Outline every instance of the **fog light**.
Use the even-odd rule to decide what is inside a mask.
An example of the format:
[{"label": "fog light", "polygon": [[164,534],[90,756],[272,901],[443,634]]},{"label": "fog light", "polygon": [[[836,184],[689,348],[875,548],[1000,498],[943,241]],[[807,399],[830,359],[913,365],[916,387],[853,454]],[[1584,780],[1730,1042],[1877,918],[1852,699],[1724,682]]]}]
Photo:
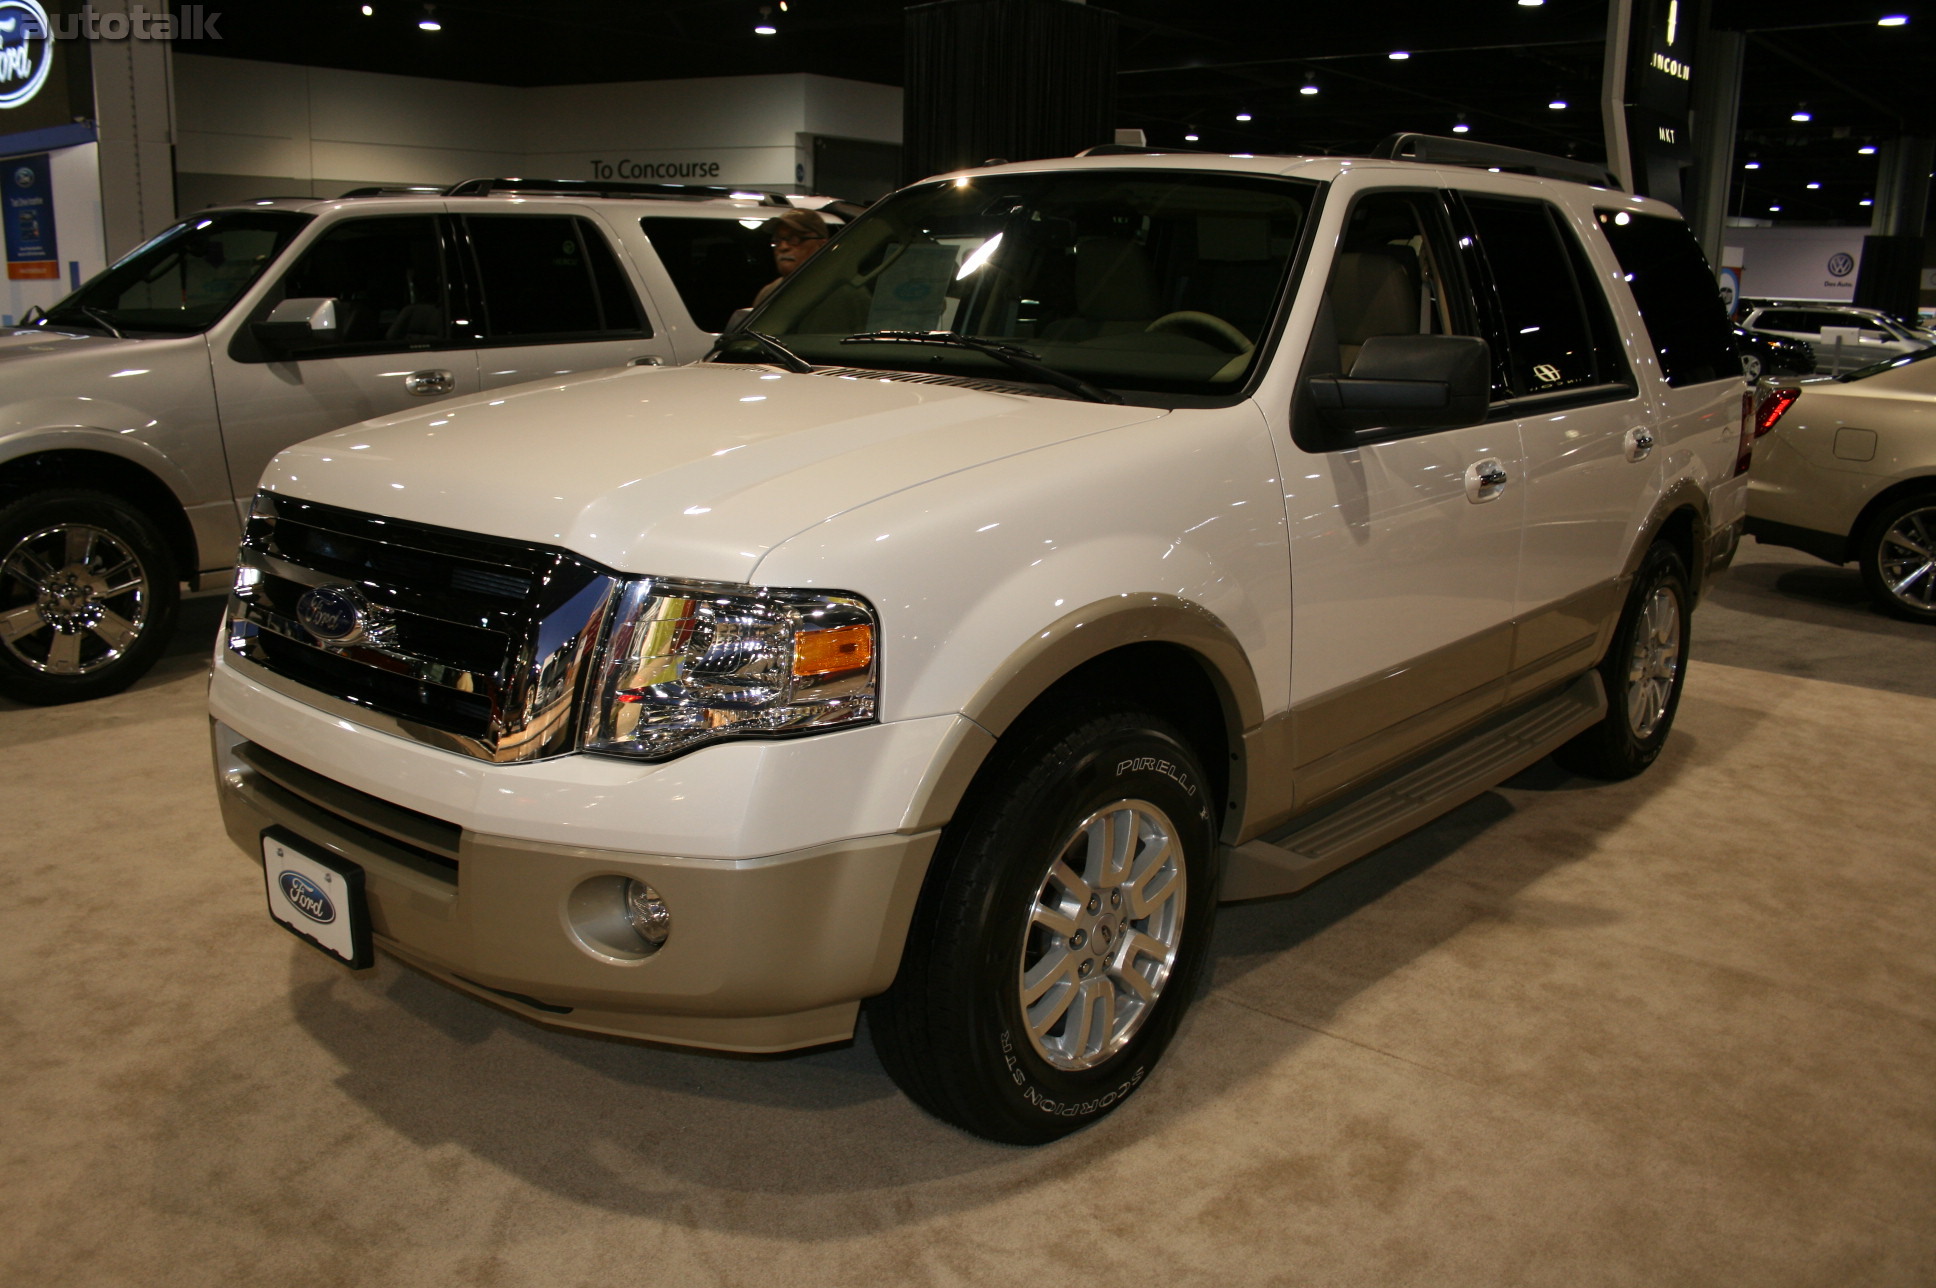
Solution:
[{"label": "fog light", "polygon": [[651,885],[635,880],[628,880],[626,886],[626,919],[631,928],[648,946],[648,951],[655,951],[664,945],[670,933],[671,916],[669,909],[657,891]]}]

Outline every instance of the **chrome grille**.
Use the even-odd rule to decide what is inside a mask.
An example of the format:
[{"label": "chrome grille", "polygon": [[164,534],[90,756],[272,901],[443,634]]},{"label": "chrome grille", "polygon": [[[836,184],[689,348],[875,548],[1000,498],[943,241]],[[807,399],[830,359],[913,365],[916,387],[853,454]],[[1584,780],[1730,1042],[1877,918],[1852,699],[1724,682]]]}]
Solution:
[{"label": "chrome grille", "polygon": [[[417,740],[490,761],[519,761],[566,753],[576,746],[579,680],[601,637],[617,581],[613,575],[564,551],[394,520],[273,494],[260,494],[245,532],[224,637],[231,659],[267,686]],[[368,627],[352,642],[327,640],[302,623],[301,603],[309,591],[324,587],[353,596]]]}]

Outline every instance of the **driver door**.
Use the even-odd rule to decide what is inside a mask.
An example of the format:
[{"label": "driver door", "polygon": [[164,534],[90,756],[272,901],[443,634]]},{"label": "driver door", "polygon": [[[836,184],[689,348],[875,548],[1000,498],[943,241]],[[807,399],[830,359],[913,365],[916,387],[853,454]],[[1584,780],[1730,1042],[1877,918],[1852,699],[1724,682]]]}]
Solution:
[{"label": "driver door", "polygon": [[[458,338],[465,322],[452,318],[448,244],[437,215],[356,216],[331,224],[300,251],[231,335],[210,336],[218,409],[232,490],[244,510],[268,461],[283,448],[303,439],[372,417],[417,410],[479,389],[473,341]],[[262,346],[249,329],[283,299],[336,299],[339,338],[325,346],[290,355]]]}]

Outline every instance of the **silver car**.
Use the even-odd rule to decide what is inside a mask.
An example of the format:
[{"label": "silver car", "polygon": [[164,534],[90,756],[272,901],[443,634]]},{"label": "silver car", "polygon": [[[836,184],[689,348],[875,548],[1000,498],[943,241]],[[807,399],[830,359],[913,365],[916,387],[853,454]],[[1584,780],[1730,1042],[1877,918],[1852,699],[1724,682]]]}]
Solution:
[{"label": "silver car", "polygon": [[1932,346],[1931,334],[1873,309],[1856,306],[1804,303],[1758,307],[1746,314],[1740,326],[1753,333],[1806,341],[1814,348],[1818,372],[1834,376]]},{"label": "silver car", "polygon": [[145,243],[31,323],[0,334],[0,695],[32,704],[74,701],[119,691],[153,664],[171,629],[182,583],[214,586],[226,575],[255,482],[270,458],[287,445],[354,421],[540,378],[627,364],[678,364],[704,355],[729,315],[775,275],[765,221],[789,207],[785,197],[671,186],[473,181],[451,190],[258,201],[197,212]]}]

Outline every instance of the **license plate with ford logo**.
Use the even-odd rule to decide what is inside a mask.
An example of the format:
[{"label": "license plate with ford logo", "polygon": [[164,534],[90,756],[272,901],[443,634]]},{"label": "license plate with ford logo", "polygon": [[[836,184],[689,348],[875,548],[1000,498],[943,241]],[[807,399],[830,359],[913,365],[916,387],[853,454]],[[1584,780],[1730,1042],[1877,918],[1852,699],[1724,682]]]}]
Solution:
[{"label": "license plate with ford logo", "polygon": [[287,834],[271,828],[262,835],[267,902],[271,916],[285,928],[353,970],[373,966],[368,913],[363,891],[363,872],[357,865],[337,858],[300,849]]}]

